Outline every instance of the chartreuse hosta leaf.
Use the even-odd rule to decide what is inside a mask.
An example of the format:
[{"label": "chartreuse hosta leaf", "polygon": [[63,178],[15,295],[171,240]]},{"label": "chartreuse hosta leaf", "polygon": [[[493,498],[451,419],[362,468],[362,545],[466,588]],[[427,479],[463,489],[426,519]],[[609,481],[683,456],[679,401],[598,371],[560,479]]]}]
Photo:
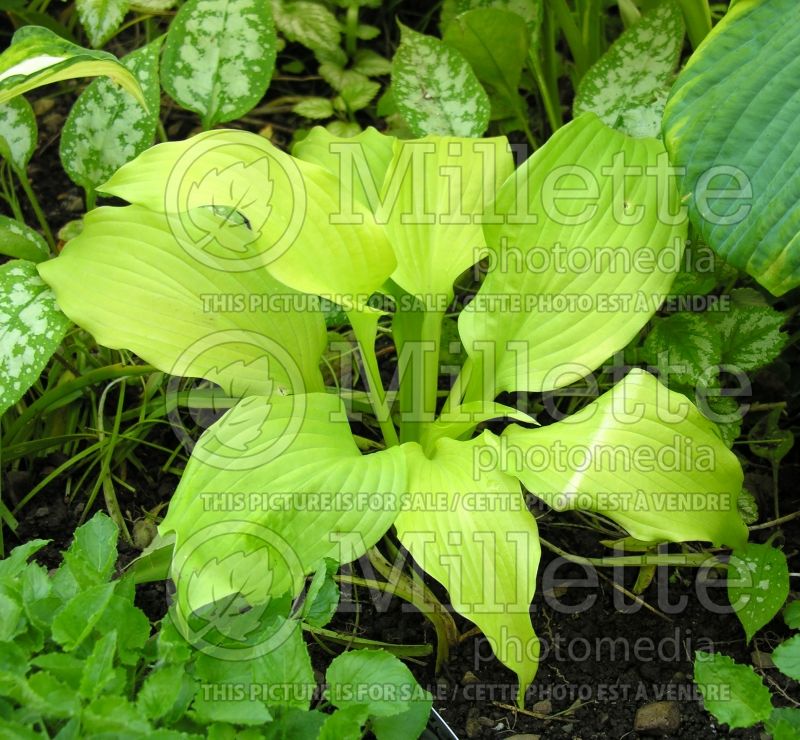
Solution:
[{"label": "chartreuse hosta leaf", "polygon": [[69,321],[59,310],[52,293],[37,274],[35,264],[24,260],[13,260],[0,266],[0,414],[18,401],[39,376],[46,363],[59,345],[69,326]]},{"label": "chartreuse hosta leaf", "polygon": [[481,136],[488,126],[490,108],[488,96],[463,55],[440,40],[401,26],[401,42],[392,61],[392,92],[399,111],[416,137],[431,134],[450,136]]},{"label": "chartreuse hosta leaf", "polygon": [[573,111],[576,116],[588,111],[594,112],[608,125],[636,137],[655,137],[660,134],[661,120],[669,89],[683,47],[684,25],[681,9],[671,0],[667,0],[648,13],[635,25],[624,32],[582,78],[573,105]]},{"label": "chartreuse hosta leaf", "polygon": [[81,77],[94,76],[107,76],[127,90],[144,105],[145,101],[138,84],[132,74],[112,54],[86,49],[66,41],[48,29],[37,26],[24,26],[15,33],[10,47],[0,55],[0,104],[5,102],[23,93],[49,83]]},{"label": "chartreuse hosta leaf", "polygon": [[183,142],[156,145],[116,172],[101,190],[152,209],[173,214],[170,220],[176,234],[192,228],[190,210],[206,206],[232,209],[246,217],[252,238],[245,254],[240,243],[233,248],[210,242],[203,253],[236,271],[265,265],[274,277],[296,290],[324,295],[339,303],[361,303],[384,283],[397,264],[387,238],[368,208],[357,201],[342,212],[342,192],[338,178],[323,167],[288,156],[259,135],[247,132],[222,130],[204,133]]},{"label": "chartreuse hosta leaf", "polygon": [[34,113],[30,105],[24,97],[19,96],[0,105],[0,155],[5,159],[18,171],[23,171],[30,160],[36,145],[38,130]]},{"label": "chartreuse hosta leaf", "polygon": [[61,134],[60,145],[60,158],[66,172],[75,183],[92,190],[103,183],[120,167],[152,144],[159,116],[160,92],[158,70],[158,56],[162,39],[157,39],[121,60],[137,79],[147,100],[146,110],[129,93],[104,79],[95,80],[80,95],[71,109]]},{"label": "chartreuse hosta leaf", "polygon": [[664,147],[654,139],[633,139],[607,127],[594,114],[586,114],[561,129],[501,186],[494,208],[502,223],[487,222],[483,228],[496,261],[477,295],[459,316],[459,331],[469,358],[486,372],[473,373],[487,397],[501,391],[544,391],[568,385],[592,371],[637,334],[666,296],[680,264],[687,228],[684,217],[671,215],[671,180],[644,174],[644,168],[668,169]]},{"label": "chartreuse hosta leaf", "polygon": [[345,199],[345,193],[351,193],[361,203],[369,207],[373,214],[379,210],[381,189],[393,156],[393,145],[397,138],[382,134],[373,127],[369,127],[354,137],[337,137],[321,126],[313,127],[308,135],[294,146],[292,152],[295,157],[321,166],[336,176],[340,182],[343,200],[342,211],[346,215],[349,204]]},{"label": "chartreuse hosta leaf", "polygon": [[679,168],[681,193],[690,196],[689,214],[705,241],[730,264],[749,273],[777,296],[800,284],[800,149],[795,145],[800,133],[800,18],[795,0],[771,0],[767,2],[741,1],[735,4],[695,52],[673,86],[664,116],[664,134],[671,161]]},{"label": "chartreuse hosta leaf", "polygon": [[297,594],[307,574],[315,571],[324,557],[345,563],[359,557],[383,535],[394,520],[406,482],[406,452],[397,446],[371,455],[362,455],[353,439],[341,401],[333,395],[313,394],[266,398],[254,396],[244,400],[204,433],[198,442],[159,531],[177,533],[172,570],[184,607],[196,608],[239,591],[252,605],[287,592]]},{"label": "chartreuse hosta leaf", "polygon": [[217,383],[234,395],[282,393],[299,393],[322,388],[318,364],[326,343],[325,325],[321,310],[269,310],[268,298],[290,299],[297,294],[271,277],[266,270],[233,271],[207,253],[198,260],[199,245],[218,234],[229,246],[245,251],[250,232],[206,211],[195,212],[196,231],[178,237],[165,216],[137,205],[123,208],[102,207],[87,214],[83,232],[67,244],[59,258],[38,265],[41,275],[54,290],[62,310],[106,347],[130,349],[158,368],[175,375],[205,378]]},{"label": "chartreuse hosta leaf", "polygon": [[129,0],[76,0],[76,7],[80,21],[86,32],[93,47],[101,47],[117,32],[129,8]]},{"label": "chartreuse hosta leaf", "polygon": [[512,425],[503,435],[503,468],[518,477],[530,491],[558,510],[578,509],[598,512],[614,520],[639,541],[673,541],[698,540],[740,548],[747,540],[747,530],[738,513],[737,501],[744,477],[736,456],[723,444],[714,427],[685,396],[669,390],[648,373],[636,368],[611,390],[571,417],[549,426],[531,430]]},{"label": "chartreuse hosta leaf", "polygon": [[446,587],[454,608],[477,625],[489,640],[497,657],[519,676],[519,698],[534,678],[538,666],[539,644],[533,629],[529,611],[534,592],[540,551],[536,521],[525,505],[518,481],[491,464],[481,471],[478,464],[480,454],[498,461],[498,439],[487,431],[477,438],[465,443],[446,438],[439,440],[430,459],[415,445],[407,445],[410,503],[398,514],[395,525],[401,542],[425,571]]},{"label": "chartreuse hosta leaf", "polygon": [[49,247],[40,234],[24,224],[8,217],[0,216],[0,254],[21,259],[37,262],[47,259],[50,255]]},{"label": "chartreuse hosta leaf", "polygon": [[236,119],[250,111],[264,95],[272,76],[277,48],[277,40],[269,3],[256,0],[189,0],[180,9],[170,26],[165,45],[162,67],[162,82],[166,91],[182,106],[201,115],[205,129],[220,123]]},{"label": "chartreuse hosta leaf", "polygon": [[470,139],[451,137],[427,137],[420,140],[394,142],[394,154],[382,188],[382,202],[375,218],[383,223],[399,263],[391,278],[408,293],[445,306],[453,295],[453,282],[463,272],[481,259],[487,250],[481,222],[497,189],[513,171],[513,161],[506,138]]}]

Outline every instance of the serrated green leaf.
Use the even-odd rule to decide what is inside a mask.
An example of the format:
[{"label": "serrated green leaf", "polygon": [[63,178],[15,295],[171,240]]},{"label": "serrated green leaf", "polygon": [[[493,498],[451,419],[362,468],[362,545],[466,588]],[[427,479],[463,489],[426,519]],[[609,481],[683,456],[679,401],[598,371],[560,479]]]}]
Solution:
[{"label": "serrated green leaf", "polygon": [[786,316],[766,305],[754,305],[744,302],[741,292],[734,290],[731,295],[730,311],[709,312],[708,321],[711,329],[719,335],[721,342],[721,361],[742,371],[751,372],[759,369],[776,359],[788,341],[788,335],[780,331],[786,320]]},{"label": "serrated green leaf", "polygon": [[783,708],[774,708],[770,716],[765,722],[765,728],[772,737],[772,740],[795,740],[800,734],[800,709],[785,707]]},{"label": "serrated green leaf", "polygon": [[716,377],[718,365],[722,362],[722,339],[712,323],[711,315],[681,312],[664,318],[653,318],[651,330],[646,339],[642,348],[642,359],[658,369],[660,377],[666,382],[679,388],[694,389],[702,378],[706,383]]},{"label": "serrated green leaf", "polygon": [[87,189],[94,189],[103,183],[119,168],[152,144],[159,117],[160,93],[158,63],[161,39],[157,39],[120,60],[139,82],[147,103],[147,110],[143,109],[130,94],[106,80],[96,80],[83,91],[71,109],[63,128],[60,143],[60,158],[66,172],[75,183]]},{"label": "serrated green leaf", "polygon": [[[410,671],[398,658],[382,650],[354,650],[341,654],[332,660],[326,672],[326,698],[341,710],[362,706],[366,707],[369,716],[379,718],[396,717],[405,713],[415,704],[421,704],[424,710],[424,722],[420,725],[404,725],[407,737],[417,737],[424,729],[432,704],[430,694],[419,686]],[[384,691],[374,691],[375,686],[384,687]]]},{"label": "serrated green leaf", "polygon": [[800,635],[795,635],[782,643],[775,648],[772,654],[772,659],[776,667],[785,675],[797,681],[800,681]]},{"label": "serrated green leaf", "polygon": [[514,113],[527,118],[527,111],[518,91],[522,69],[526,62],[530,45],[530,37],[527,27],[520,23],[520,17],[515,13],[494,8],[478,8],[458,15],[448,26],[443,36],[444,42],[461,53],[470,65],[480,82],[485,85],[491,94],[493,105],[497,98]]},{"label": "serrated green leaf", "polygon": [[746,525],[754,524],[758,519],[758,507],[755,497],[744,487],[737,501],[737,507],[740,515],[743,521]]},{"label": "serrated green leaf", "polygon": [[331,117],[334,113],[332,104],[329,99],[320,97],[310,97],[295,104],[293,108],[294,112],[307,118],[316,119],[322,119]]},{"label": "serrated green leaf", "polygon": [[241,117],[252,109],[264,95],[271,79],[276,55],[277,39],[269,4],[256,0],[187,0],[171,23],[165,44],[161,70],[162,84],[171,97],[184,107],[200,114],[205,128]]},{"label": "serrated green leaf", "polygon": [[275,24],[280,32],[289,40],[298,43],[315,52],[334,53],[339,50],[340,38],[340,27],[336,16],[326,7],[320,3],[303,0],[298,0],[294,2],[274,2],[272,5]]},{"label": "serrated green leaf", "polygon": [[76,0],[75,4],[80,21],[88,36],[92,46],[96,48],[102,47],[119,29],[129,8],[129,0]]},{"label": "serrated green leaf", "polygon": [[800,150],[794,145],[800,133],[800,39],[795,0],[772,0],[768,2],[740,2],[731,8],[692,56],[673,87],[664,114],[664,137],[672,164],[686,171],[679,176],[681,195],[689,195],[690,218],[706,242],[731,265],[747,272],[777,296],[800,284]]},{"label": "serrated green leaf", "polygon": [[149,637],[151,629],[148,617],[133,604],[133,596],[126,598],[114,593],[96,624],[96,628],[101,634],[117,630],[117,652],[120,662],[126,665],[136,665],[141,657],[141,651]]},{"label": "serrated green leaf", "polygon": [[363,737],[362,728],[368,717],[367,709],[362,704],[337,710],[327,717],[321,727],[317,740],[359,740]]},{"label": "serrated green leaf", "polygon": [[746,547],[735,549],[731,556],[728,572],[728,597],[745,631],[747,643],[751,640],[755,633],[770,621],[784,604],[788,595],[789,585],[788,567],[784,553],[780,550],[764,544],[748,543]]},{"label": "serrated green leaf", "polygon": [[[69,243],[59,257],[39,265],[40,273],[56,292],[60,306],[75,322],[92,333],[99,343],[132,350],[165,372],[188,377],[203,377],[220,385],[233,395],[281,390],[292,392],[321,386],[318,364],[327,340],[321,311],[274,311],[269,322],[263,322],[263,309],[254,305],[205,305],[202,296],[295,294],[263,270],[233,271],[228,267],[237,257],[226,259],[212,251],[245,257],[252,234],[240,227],[230,228],[227,220],[206,213],[194,240],[179,242],[168,218],[138,205],[124,208],[98,208],[87,215],[83,232]],[[89,281],[94,288],[89,296],[80,288]],[[209,251],[201,252],[196,245],[206,245]],[[154,292],[153,285],[164,288]]]},{"label": "serrated green leaf", "polygon": [[24,571],[29,558],[48,544],[51,540],[39,539],[32,539],[14,548],[9,555],[0,561],[0,581],[13,578]]},{"label": "serrated green leaf", "polygon": [[642,17],[640,21],[624,32],[582,78],[573,105],[574,116],[589,111],[594,112],[608,125],[636,137],[657,137],[660,133],[662,116],[669,88],[682,50],[684,34],[683,16],[678,5],[671,0],[667,0]]},{"label": "serrated green leaf", "polygon": [[117,638],[117,631],[113,630],[100,637],[95,643],[91,652],[85,660],[79,689],[82,696],[89,699],[93,699],[104,691],[105,686],[114,678],[114,657],[116,652]]},{"label": "serrated green leaf", "polygon": [[20,593],[16,587],[9,584],[0,584],[0,643],[8,643],[26,630],[26,622]]},{"label": "serrated green leaf", "polygon": [[8,161],[18,171],[24,171],[36,147],[38,132],[35,115],[30,105],[24,97],[20,95],[0,105],[0,155]]},{"label": "serrated green leaf", "polygon": [[23,93],[49,83],[81,77],[107,76],[127,90],[145,106],[144,98],[136,80],[114,55],[105,52],[85,49],[67,41],[48,29],[38,26],[24,26],[15,33],[10,47],[0,55],[0,103],[4,103]]},{"label": "serrated green leaf", "polygon": [[358,49],[354,57],[352,66],[353,70],[369,77],[385,75],[390,74],[392,68],[391,61],[371,49]]},{"label": "serrated green leaf", "polygon": [[79,647],[92,631],[103,615],[113,596],[114,584],[108,583],[92,587],[80,592],[69,601],[54,617],[52,628],[52,638],[69,653]]},{"label": "serrated green leaf", "polygon": [[91,569],[93,584],[108,581],[112,573],[117,557],[118,528],[112,519],[103,512],[98,512],[87,522],[76,529],[73,540],[64,557],[69,566],[76,559],[80,559]]},{"label": "serrated green leaf", "polygon": [[[319,732],[322,725],[330,715],[324,714],[318,710],[302,711],[295,709],[289,709],[279,713],[273,721],[262,728],[265,740],[294,740],[298,738],[319,738]],[[342,737],[337,740],[344,740]]]},{"label": "serrated green leaf", "polygon": [[397,108],[416,136],[434,134],[466,137],[483,135],[488,125],[490,109],[488,97],[468,63],[460,53],[434,37],[423,35],[401,25],[401,43],[394,56],[392,70],[392,89]]},{"label": "serrated green leaf", "polygon": [[70,325],[68,318],[59,310],[53,293],[38,275],[36,264],[23,260],[12,260],[0,266],[0,414],[17,402],[37,379],[48,361],[60,344]]},{"label": "serrated green leaf", "polygon": [[739,664],[723,654],[698,651],[695,653],[694,680],[703,696],[705,708],[719,721],[728,725],[730,729],[750,727],[769,718],[772,709],[770,692],[759,677],[750,666]]},{"label": "serrated green leaf", "polygon": [[0,216],[0,253],[15,258],[36,262],[40,262],[50,256],[50,250],[46,242],[38,233],[21,222],[4,216]]},{"label": "serrated green leaf", "polygon": [[[444,586],[455,609],[478,626],[490,642],[498,659],[517,674],[519,681],[518,701],[522,698],[538,667],[539,643],[532,625],[529,611],[534,592],[540,551],[536,521],[525,506],[518,481],[494,465],[479,471],[475,463],[476,455],[484,449],[498,456],[496,437],[486,430],[480,437],[462,442],[444,438],[439,440],[430,455],[424,454],[418,446],[403,445],[408,454],[410,503],[397,516],[395,527],[400,541],[424,571]],[[485,497],[502,498],[504,505],[485,509],[478,503]]]},{"label": "serrated green leaf", "polygon": [[303,614],[304,621],[313,626],[321,627],[328,623],[335,612],[339,602],[339,588],[333,577],[338,569],[339,565],[335,560],[326,559],[317,570],[309,586],[304,605]]},{"label": "serrated green leaf", "polygon": [[137,707],[142,714],[150,720],[158,720],[168,714],[179,699],[188,678],[184,664],[162,666],[150,673],[145,679],[137,695]]},{"label": "serrated green leaf", "polygon": [[736,509],[743,476],[739,460],[720,440],[713,425],[683,395],[670,391],[644,370],[634,369],[615,387],[577,413],[557,423],[531,430],[512,425],[504,433],[502,468],[520,479],[527,489],[558,510],[590,510],[610,517],[639,540],[652,542],[700,540],[740,547],[747,540],[747,531]]},{"label": "serrated green leaf", "polygon": [[491,250],[490,271],[473,301],[459,315],[459,330],[464,348],[476,366],[472,375],[495,387],[482,389],[487,398],[503,391],[541,392],[565,386],[587,375],[636,336],[666,296],[680,264],[687,224],[679,218],[667,219],[661,208],[665,194],[655,178],[630,178],[625,194],[613,182],[623,160],[628,166],[665,167],[667,158],[659,141],[632,138],[606,127],[594,114],[586,114],[558,130],[554,136],[508,178],[499,191],[493,208],[485,208],[484,235]]},{"label": "serrated green leaf", "polygon": [[152,730],[150,725],[133,704],[123,697],[110,695],[99,697],[89,704],[84,710],[81,717],[84,730],[88,733],[100,733],[117,737],[150,737]]},{"label": "serrated green leaf", "polygon": [[80,712],[80,700],[77,692],[57,679],[46,671],[39,671],[30,676],[27,680],[28,686],[35,696],[30,703],[34,705],[31,708],[49,718],[66,719],[74,716]]},{"label": "serrated green leaf", "polygon": [[340,96],[348,111],[353,112],[363,109],[370,103],[380,90],[380,84],[366,78],[358,81],[350,81],[343,85],[340,91]]}]

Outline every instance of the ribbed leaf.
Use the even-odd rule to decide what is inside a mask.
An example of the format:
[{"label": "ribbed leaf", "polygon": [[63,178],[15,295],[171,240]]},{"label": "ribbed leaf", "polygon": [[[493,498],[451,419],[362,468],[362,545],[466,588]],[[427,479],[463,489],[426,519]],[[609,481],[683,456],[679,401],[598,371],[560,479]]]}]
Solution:
[{"label": "ribbed leaf", "polygon": [[498,193],[495,208],[501,222],[485,224],[486,240],[495,253],[495,264],[478,293],[459,317],[459,330],[467,354],[487,371],[486,397],[500,391],[545,391],[567,385],[586,375],[632,339],[662,302],[679,268],[687,229],[685,219],[666,212],[673,186],[650,176],[626,177],[622,189],[623,167],[640,168],[667,165],[662,145],[654,139],[632,139],[603,125],[593,114],[587,114],[562,128],[506,181]]},{"label": "ribbed leaf", "polygon": [[[264,304],[251,302],[251,296],[287,298],[298,295],[262,270],[238,272],[225,269],[225,264],[206,253],[202,260],[197,258],[198,240],[178,240],[165,216],[135,205],[123,208],[100,207],[87,215],[82,233],[67,244],[59,257],[39,265],[41,275],[55,291],[59,305],[66,314],[105,346],[130,349],[163,371],[182,376],[207,378],[235,395],[305,392],[322,388],[318,364],[326,343],[324,320],[320,310],[271,310],[266,321]],[[207,213],[195,213],[200,234],[222,233],[228,245],[245,244],[250,232]]]},{"label": "ribbed leaf", "polygon": [[665,143],[673,163],[686,171],[680,179],[681,194],[690,195],[689,214],[705,241],[730,264],[749,273],[777,296],[800,284],[800,147],[796,146],[800,133],[800,6],[795,0],[739,1],[723,18],[692,56],[673,87],[664,115]]},{"label": "ribbed leaf", "polygon": [[748,532],[737,511],[737,501],[744,477],[738,459],[721,441],[712,423],[683,395],[670,391],[647,372],[638,369],[631,371],[621,383],[576,414],[550,426],[529,430],[512,425],[503,436],[505,470],[518,476],[527,488],[557,510],[580,509],[601,513],[617,522],[636,538],[643,541],[672,541],[699,540],[735,547],[745,544]]},{"label": "ribbed leaf", "polygon": [[[523,696],[538,667],[539,643],[532,626],[529,609],[533,597],[540,552],[536,520],[526,507],[517,481],[497,469],[479,473],[475,469],[475,454],[481,446],[489,448],[496,459],[497,438],[485,431],[481,436],[468,442],[440,439],[431,458],[426,457],[417,446],[408,446],[410,505],[399,512],[395,524],[399,539],[426,572],[445,586],[455,609],[478,626],[488,638],[499,660],[516,673],[520,682],[518,698]],[[483,506],[491,500],[497,505]]]}]

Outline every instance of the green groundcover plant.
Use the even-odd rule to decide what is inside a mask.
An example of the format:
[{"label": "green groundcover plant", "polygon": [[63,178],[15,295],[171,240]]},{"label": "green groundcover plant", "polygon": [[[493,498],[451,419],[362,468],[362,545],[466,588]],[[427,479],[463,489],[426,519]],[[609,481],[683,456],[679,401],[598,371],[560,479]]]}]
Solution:
[{"label": "green groundcover plant", "polygon": [[[317,128],[288,155],[255,134],[229,130],[208,131],[183,142],[156,145],[119,170],[98,190],[131,203],[90,211],[81,234],[38,270],[67,316],[107,347],[129,349],[164,372],[213,382],[238,403],[200,437],[159,531],[173,546],[170,574],[176,585],[175,622],[190,636],[193,617],[209,605],[237,595],[251,608],[300,591],[327,558],[346,564],[367,552],[392,527],[417,564],[446,588],[454,608],[483,630],[500,660],[518,675],[521,699],[537,670],[539,647],[529,613],[540,555],[536,521],[521,487],[557,510],[577,509],[610,518],[637,540],[650,543],[698,540],[733,547],[743,547],[748,533],[736,509],[743,471],[714,426],[685,396],[669,390],[648,372],[634,368],[610,390],[571,416],[548,426],[497,400],[501,393],[553,391],[583,379],[636,336],[668,293],[683,254],[687,223],[661,141],[630,138],[587,113],[565,126],[516,170],[506,138],[477,139],[437,136],[402,141],[370,130],[346,140]],[[354,330],[364,370],[365,391],[326,387],[319,367],[327,344],[321,297],[341,306]],[[440,364],[443,319],[453,304],[455,280],[479,263],[490,268],[477,294],[457,318],[465,359],[449,383]],[[397,378],[386,389],[377,363],[377,332],[390,334],[398,357]],[[363,432],[376,424],[383,442],[366,443]],[[492,418],[510,421],[499,434],[485,427]]]}]

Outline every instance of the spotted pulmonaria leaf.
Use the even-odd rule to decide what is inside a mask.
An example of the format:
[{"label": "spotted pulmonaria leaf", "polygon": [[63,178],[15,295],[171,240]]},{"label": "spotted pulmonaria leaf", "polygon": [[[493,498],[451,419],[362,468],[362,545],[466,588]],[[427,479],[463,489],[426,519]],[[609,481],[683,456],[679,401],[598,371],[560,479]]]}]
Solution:
[{"label": "spotted pulmonaria leaf", "polygon": [[129,0],[76,0],[76,7],[81,24],[85,30],[92,46],[96,48],[102,47],[118,30],[129,8]]},{"label": "spotted pulmonaria leaf", "polygon": [[636,137],[657,137],[660,131],[662,117],[671,80],[678,62],[683,43],[684,25],[681,9],[670,0],[663,3],[620,36],[610,48],[582,79],[573,106],[575,117],[586,111],[593,111],[608,125]]},{"label": "spotted pulmonaria leaf", "polygon": [[114,55],[102,51],[88,50],[65,40],[46,28],[35,26],[24,26],[15,33],[10,47],[0,55],[0,104],[5,102],[23,93],[49,83],[82,77],[107,76],[127,90],[144,104],[144,98],[136,80]]},{"label": "spotted pulmonaria leaf", "polygon": [[276,34],[269,5],[257,0],[189,0],[179,11],[172,23],[166,41],[162,66],[162,81],[165,89],[180,105],[201,115],[205,129],[222,122],[233,120],[249,112],[265,94],[273,72],[277,46]]},{"label": "spotted pulmonaria leaf", "polygon": [[21,222],[4,216],[0,216],[0,254],[33,262],[39,262],[48,258],[50,254],[48,246],[44,239],[36,232]]},{"label": "spotted pulmonaria leaf", "polygon": [[30,105],[24,97],[20,96],[10,100],[6,103],[0,105],[0,155],[10,163],[16,170],[24,170],[30,160],[36,145],[38,131],[34,113]]},{"label": "spotted pulmonaria leaf", "polygon": [[57,307],[54,295],[39,276],[34,262],[14,260],[0,266],[0,414],[18,401],[39,376],[46,363],[60,344],[69,326],[69,320]]},{"label": "spotted pulmonaria leaf", "polygon": [[482,135],[488,126],[490,107],[488,96],[462,54],[436,38],[417,33],[401,25],[401,43],[393,59],[392,80],[393,95],[399,111],[416,137],[433,134],[469,137]]},{"label": "spotted pulmonaria leaf", "polygon": [[731,604],[745,630],[747,641],[751,640],[755,633],[770,621],[778,612],[785,602],[789,591],[789,575],[786,557],[781,550],[762,544],[750,543],[745,547],[734,550],[731,556],[728,573],[728,596]]},{"label": "spotted pulmonaria leaf", "polygon": [[158,72],[159,39],[125,57],[122,61],[137,79],[147,100],[148,111],[144,110],[130,94],[104,79],[96,80],[82,93],[71,110],[61,136],[60,155],[65,171],[76,184],[88,189],[94,189],[104,182],[119,168],[152,144],[158,120],[160,94]]}]

